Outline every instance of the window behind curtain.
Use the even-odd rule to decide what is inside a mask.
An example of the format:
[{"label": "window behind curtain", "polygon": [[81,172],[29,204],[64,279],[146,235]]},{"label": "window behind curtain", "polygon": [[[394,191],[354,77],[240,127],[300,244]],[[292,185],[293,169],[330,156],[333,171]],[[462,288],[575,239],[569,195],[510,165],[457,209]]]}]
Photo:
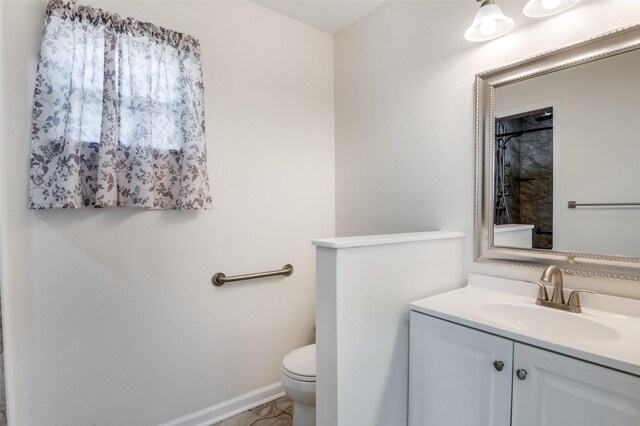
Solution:
[{"label": "window behind curtain", "polygon": [[193,37],[130,18],[125,18],[70,1],[53,0],[48,3],[36,82],[33,113],[30,198],[30,208],[80,208],[90,206],[140,207],[158,209],[178,209],[207,208],[211,205],[206,160],[203,89],[199,44]]}]

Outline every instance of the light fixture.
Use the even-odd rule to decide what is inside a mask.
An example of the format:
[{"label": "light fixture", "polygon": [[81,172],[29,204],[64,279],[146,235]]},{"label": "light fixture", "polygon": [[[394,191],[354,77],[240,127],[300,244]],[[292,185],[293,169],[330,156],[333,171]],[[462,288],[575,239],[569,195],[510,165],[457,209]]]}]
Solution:
[{"label": "light fixture", "polygon": [[[505,16],[500,8],[494,4],[494,0],[477,0],[482,2],[480,9],[476,14],[473,23],[465,32],[465,38],[470,41],[485,41],[497,38],[509,32],[513,27],[514,23],[512,19]],[[548,2],[553,0],[544,0]]]},{"label": "light fixture", "polygon": [[576,4],[581,0],[529,0],[525,6],[523,12],[527,17],[543,17],[553,15],[565,11]]}]

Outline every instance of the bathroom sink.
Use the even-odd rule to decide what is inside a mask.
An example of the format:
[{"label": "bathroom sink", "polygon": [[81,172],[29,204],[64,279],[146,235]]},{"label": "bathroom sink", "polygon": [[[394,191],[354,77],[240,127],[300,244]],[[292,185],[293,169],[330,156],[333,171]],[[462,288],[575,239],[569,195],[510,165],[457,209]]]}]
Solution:
[{"label": "bathroom sink", "polygon": [[619,340],[620,334],[615,329],[590,318],[585,314],[570,313],[539,306],[534,304],[518,303],[496,303],[494,304],[485,304],[478,307],[476,314],[482,321],[511,329],[518,332],[536,335],[542,335],[554,340],[595,341],[605,342]]},{"label": "bathroom sink", "polygon": [[411,310],[492,334],[514,341],[549,350],[640,376],[640,299],[624,298],[601,294],[585,296],[581,301],[583,313],[574,313],[537,305],[536,300],[538,289],[527,282],[469,273],[467,286],[411,302]]}]

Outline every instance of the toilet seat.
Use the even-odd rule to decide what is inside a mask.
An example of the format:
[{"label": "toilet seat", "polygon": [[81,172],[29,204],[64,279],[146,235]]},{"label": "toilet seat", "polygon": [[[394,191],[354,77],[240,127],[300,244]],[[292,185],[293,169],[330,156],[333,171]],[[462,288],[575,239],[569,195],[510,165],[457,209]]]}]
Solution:
[{"label": "toilet seat", "polygon": [[312,344],[295,350],[286,355],[283,360],[283,365],[282,372],[288,377],[294,380],[305,382],[316,382],[316,345]]},{"label": "toilet seat", "polygon": [[293,402],[293,426],[316,426],[316,345],[312,344],[295,350],[291,352],[284,357],[280,376],[284,392]]}]

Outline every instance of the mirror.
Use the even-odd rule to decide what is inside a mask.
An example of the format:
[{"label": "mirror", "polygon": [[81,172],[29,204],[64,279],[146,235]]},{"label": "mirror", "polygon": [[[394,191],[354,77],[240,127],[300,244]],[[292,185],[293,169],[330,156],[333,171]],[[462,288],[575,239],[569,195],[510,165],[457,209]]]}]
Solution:
[{"label": "mirror", "polygon": [[640,82],[635,81],[640,73],[640,25],[625,28],[487,72],[476,75],[477,103],[475,256],[477,261],[508,262],[539,268],[554,263],[568,273],[640,280]]}]

